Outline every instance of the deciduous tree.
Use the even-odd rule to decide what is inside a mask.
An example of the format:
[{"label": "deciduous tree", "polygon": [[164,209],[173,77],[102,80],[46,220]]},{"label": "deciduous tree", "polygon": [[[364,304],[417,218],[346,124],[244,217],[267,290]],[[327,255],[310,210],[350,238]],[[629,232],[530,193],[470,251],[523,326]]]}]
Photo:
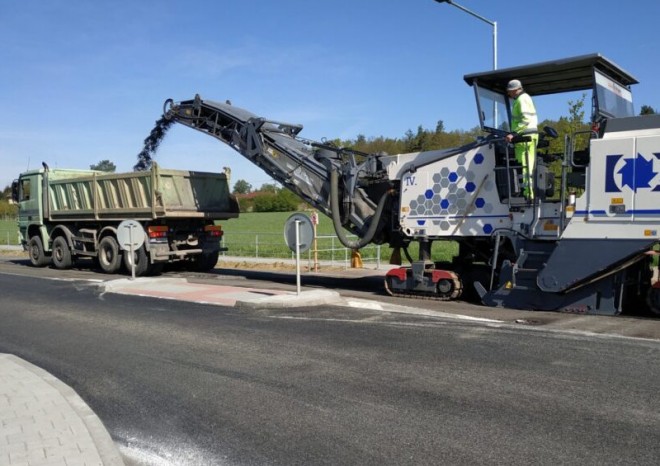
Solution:
[{"label": "deciduous tree", "polygon": [[647,105],[642,105],[640,112],[640,115],[646,115],[657,114],[656,110],[652,107]]},{"label": "deciduous tree", "polygon": [[233,192],[233,193],[238,194],[249,194],[252,190],[252,185],[245,180],[241,179],[240,179],[239,180],[238,179],[234,185]]},{"label": "deciduous tree", "polygon": [[96,164],[90,165],[90,169],[92,170],[105,171],[103,172],[114,173],[116,170],[116,165],[112,162],[110,160],[104,159],[106,160],[102,160]]}]

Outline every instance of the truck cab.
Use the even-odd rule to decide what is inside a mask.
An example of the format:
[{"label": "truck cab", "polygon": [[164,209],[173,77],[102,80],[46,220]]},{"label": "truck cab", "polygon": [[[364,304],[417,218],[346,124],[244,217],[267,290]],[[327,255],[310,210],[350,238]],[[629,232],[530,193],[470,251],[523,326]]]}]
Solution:
[{"label": "truck cab", "polygon": [[12,183],[12,198],[18,206],[18,222],[20,243],[29,254],[32,264],[38,266],[47,265],[50,261],[50,247],[48,239],[48,230],[44,227],[42,187],[43,183],[43,169],[24,172]]}]

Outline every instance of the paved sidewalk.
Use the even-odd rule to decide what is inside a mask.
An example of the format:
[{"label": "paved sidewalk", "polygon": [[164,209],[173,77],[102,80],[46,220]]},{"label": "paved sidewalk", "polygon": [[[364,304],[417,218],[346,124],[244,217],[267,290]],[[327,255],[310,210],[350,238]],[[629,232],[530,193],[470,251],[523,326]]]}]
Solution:
[{"label": "paved sidewalk", "polygon": [[83,400],[68,386],[47,372],[13,355],[0,354],[0,466],[32,465],[36,466],[109,465],[123,466],[123,462],[110,436],[100,420]]},{"label": "paved sidewalk", "polygon": [[300,295],[295,292],[257,288],[221,285],[216,283],[193,283],[186,279],[182,278],[152,277],[141,277],[134,280],[128,279],[120,279],[102,282],[103,292],[153,297],[206,304],[212,304],[245,308],[256,308],[266,306],[273,308],[312,306],[326,304],[334,304],[341,301],[341,297],[338,292],[327,290],[313,290],[301,291]]},{"label": "paved sidewalk", "polygon": [[336,291],[321,289],[308,289],[298,294],[294,291],[287,291],[257,288],[221,285],[209,280],[194,282],[184,278],[150,277],[142,277],[134,280],[122,279],[106,281],[99,284],[104,293],[113,293],[129,295],[145,296],[189,302],[235,307],[241,309],[291,309],[301,307],[310,307],[322,305],[330,305],[390,312],[441,317],[474,322],[497,323],[501,321],[490,318],[423,309],[356,298],[344,298]]}]

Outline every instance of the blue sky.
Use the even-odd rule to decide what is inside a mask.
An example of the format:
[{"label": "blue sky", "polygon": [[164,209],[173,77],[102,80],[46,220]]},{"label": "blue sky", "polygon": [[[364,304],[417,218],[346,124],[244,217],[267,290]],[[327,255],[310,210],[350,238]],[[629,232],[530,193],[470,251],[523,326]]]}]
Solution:
[{"label": "blue sky", "polygon": [[[398,137],[420,125],[432,129],[442,119],[446,129],[469,129],[477,124],[472,90],[463,82],[462,75],[492,69],[492,28],[454,7],[431,0],[209,0],[161,1],[0,0],[0,97],[0,186],[4,187],[24,169],[37,167],[45,160],[51,167],[84,168],[105,158],[114,162],[120,171],[130,171],[166,99],[186,100],[198,93],[204,98],[221,101],[226,99],[263,117],[305,125],[301,135],[310,139],[384,136]],[[457,0],[460,4],[498,23],[498,63],[501,68],[597,52],[619,64],[642,83],[632,88],[637,110],[644,104],[660,109],[660,57],[657,28],[660,0],[613,1],[537,0],[510,2],[495,0]],[[155,160],[167,168],[220,171],[224,165],[232,167],[232,183],[244,178],[256,188],[270,178],[219,141],[176,124],[163,142]],[[540,117],[556,118],[568,112],[565,95],[536,101]]]}]

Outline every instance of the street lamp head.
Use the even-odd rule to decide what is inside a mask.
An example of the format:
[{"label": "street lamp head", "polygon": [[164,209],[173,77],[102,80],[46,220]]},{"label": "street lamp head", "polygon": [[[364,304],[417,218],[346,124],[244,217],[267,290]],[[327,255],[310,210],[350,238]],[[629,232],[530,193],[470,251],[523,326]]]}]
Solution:
[{"label": "street lamp head", "polygon": [[447,3],[451,4],[452,2],[452,0],[435,0],[436,2],[441,3]]}]

